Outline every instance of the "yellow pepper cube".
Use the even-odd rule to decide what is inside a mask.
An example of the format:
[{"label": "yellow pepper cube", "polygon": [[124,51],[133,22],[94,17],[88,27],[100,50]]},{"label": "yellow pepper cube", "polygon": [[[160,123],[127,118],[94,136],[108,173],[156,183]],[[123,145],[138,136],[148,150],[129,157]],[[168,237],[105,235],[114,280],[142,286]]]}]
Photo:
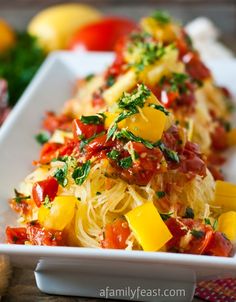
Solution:
[{"label": "yellow pepper cube", "polygon": [[217,182],[216,180],[215,195],[214,201],[215,205],[223,206],[222,207],[229,210],[235,210],[236,212],[236,185],[228,182],[218,180]]},{"label": "yellow pepper cube", "polygon": [[165,114],[161,111],[151,107],[145,107],[140,109],[140,113],[135,114],[129,118],[125,119],[125,127],[135,135],[152,142],[155,142],[161,138],[165,127],[166,121],[167,119]]},{"label": "yellow pepper cube", "polygon": [[[113,124],[114,124],[115,119],[118,117],[119,113],[119,112],[114,113],[110,112],[106,112],[104,113],[106,117],[104,125],[105,129],[109,129],[109,127]],[[118,123],[118,128],[120,128],[120,129],[124,127],[125,125],[124,121],[122,121]]]},{"label": "yellow pepper cube", "polygon": [[172,237],[171,233],[159,214],[156,208],[152,202],[148,202],[132,210],[125,215],[130,227],[134,234],[136,238],[142,247],[144,251],[157,251],[161,249]]},{"label": "yellow pepper cube", "polygon": [[234,241],[236,240],[236,211],[230,211],[220,215],[218,221],[218,230],[226,235],[229,240]]},{"label": "yellow pepper cube", "polygon": [[45,228],[50,229],[61,231],[62,230],[70,223],[74,215],[75,211],[75,206],[77,202],[77,201],[76,197],[72,196],[57,196],[52,203],[50,209],[46,208],[43,206],[40,207],[38,217],[40,224],[42,224]]}]

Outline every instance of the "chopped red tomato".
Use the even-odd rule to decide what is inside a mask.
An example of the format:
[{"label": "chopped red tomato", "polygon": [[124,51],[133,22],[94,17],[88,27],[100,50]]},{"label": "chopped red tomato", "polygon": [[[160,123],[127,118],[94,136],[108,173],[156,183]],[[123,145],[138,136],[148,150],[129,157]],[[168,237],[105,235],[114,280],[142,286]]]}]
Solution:
[{"label": "chopped red tomato", "polygon": [[212,141],[212,145],[213,149],[220,151],[226,150],[228,146],[227,139],[227,133],[224,126],[220,125],[218,125],[215,129],[211,136]]},{"label": "chopped red tomato", "polygon": [[120,38],[128,34],[135,29],[137,29],[136,23],[130,20],[124,18],[116,17],[108,17],[101,19],[103,20],[88,25],[80,29],[72,38],[69,44],[69,49],[73,50],[80,49],[84,49],[94,51],[113,51],[116,43]]},{"label": "chopped red tomato", "polygon": [[95,125],[97,124],[85,124],[79,119],[75,119],[73,122],[73,133],[75,140],[80,140],[81,137],[87,139],[103,131],[104,131],[104,126],[101,124]]},{"label": "chopped red tomato", "polygon": [[95,94],[92,99],[92,106],[94,107],[101,108],[105,106],[105,101],[102,97],[101,95]]},{"label": "chopped red tomato", "polygon": [[128,224],[125,220],[121,219],[116,219],[113,223],[109,224],[106,225],[105,229],[104,238],[101,243],[102,248],[117,249],[124,249],[128,246],[126,242],[131,232],[129,228]]},{"label": "chopped red tomato", "polygon": [[224,180],[224,177],[222,171],[217,167],[211,164],[208,164],[207,167],[211,173],[215,181],[216,180]]},{"label": "chopped red tomato", "polygon": [[10,228],[12,227],[7,227],[6,229],[7,243],[14,244],[24,244],[26,240],[27,242],[27,237],[26,228],[22,227]]},{"label": "chopped red tomato", "polygon": [[203,223],[199,220],[195,220],[187,218],[169,218],[166,222],[166,224],[173,236],[166,245],[168,251],[185,253],[194,254],[199,254],[219,256],[229,256],[232,250],[232,243],[219,232],[214,232],[211,226]]},{"label": "chopped red tomato", "polygon": [[106,135],[102,135],[94,139],[85,147],[86,153],[86,159],[90,159],[93,156],[95,156],[99,158],[104,158],[107,152],[109,152],[112,147],[116,144],[116,142],[111,140],[107,141],[107,137]]},{"label": "chopped red tomato", "polygon": [[72,118],[63,114],[59,115],[57,115],[53,112],[47,112],[46,116],[43,121],[43,128],[51,133],[52,133],[56,130],[71,131],[71,126]]},{"label": "chopped red tomato", "polygon": [[63,245],[62,231],[47,230],[43,228],[38,224],[37,223],[35,224],[31,224],[27,226],[27,233],[28,239],[32,245],[36,245],[53,246],[59,246]]},{"label": "chopped red tomato", "polygon": [[162,156],[162,152],[157,148],[149,149],[141,143],[132,142],[133,148],[136,153],[138,158],[132,164],[132,166],[126,169],[119,167],[116,163],[115,167],[119,173],[121,178],[125,179],[128,183],[132,183],[143,186],[148,184],[151,179],[160,169],[160,163]]},{"label": "chopped red tomato", "polygon": [[223,256],[227,257],[231,255],[233,248],[233,246],[229,239],[226,238],[225,235],[220,232],[215,232],[211,238],[211,239],[208,245],[205,250],[205,254],[208,255],[219,256]]},{"label": "chopped red tomato", "polygon": [[53,177],[49,177],[45,180],[34,183],[32,190],[32,197],[37,206],[40,207],[41,205],[44,201],[47,195],[51,202],[54,199],[58,191],[58,184],[57,180]]},{"label": "chopped red tomato", "polygon": [[62,144],[53,142],[49,142],[44,144],[41,150],[40,157],[40,163],[42,164],[46,164],[50,162],[54,159],[58,157],[59,155],[59,150],[61,146],[63,146]]},{"label": "chopped red tomato", "polygon": [[[16,212],[22,215],[22,214],[27,215],[31,213],[31,209],[32,209],[34,203],[33,202],[31,199],[23,199],[22,197],[20,201],[16,201],[16,199],[12,198],[9,202],[11,208]],[[23,194],[22,195],[23,197]]]},{"label": "chopped red tomato", "polygon": [[210,77],[211,75],[210,71],[200,59],[198,54],[193,52],[188,52],[183,58],[183,62],[185,63],[187,72],[192,78],[200,81]]}]

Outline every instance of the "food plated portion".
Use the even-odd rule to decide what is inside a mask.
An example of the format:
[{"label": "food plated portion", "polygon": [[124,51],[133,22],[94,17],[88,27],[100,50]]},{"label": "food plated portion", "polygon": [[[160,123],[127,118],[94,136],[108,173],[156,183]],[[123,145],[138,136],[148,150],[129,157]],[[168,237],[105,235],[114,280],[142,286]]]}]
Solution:
[{"label": "food plated portion", "polygon": [[15,192],[15,196],[10,202],[11,207],[21,215],[19,221],[23,225],[17,228],[8,227],[6,231],[8,243],[39,245],[59,245],[151,251],[161,251],[222,256],[232,256],[235,237],[235,208],[234,204],[235,186],[224,181],[219,169],[220,164],[224,161],[222,151],[235,143],[235,131],[230,129],[230,116],[231,104],[229,94],[225,89],[216,87],[209,70],[201,61],[184,30],[165,14],[158,12],[152,16],[145,18],[141,21],[140,29],[121,41],[117,46],[116,58],[113,64],[101,75],[90,75],[78,81],[78,92],[75,98],[66,103],[60,116],[48,111],[43,123],[43,131],[37,135],[37,140],[43,144],[39,159],[34,162],[36,170],[23,181]]}]

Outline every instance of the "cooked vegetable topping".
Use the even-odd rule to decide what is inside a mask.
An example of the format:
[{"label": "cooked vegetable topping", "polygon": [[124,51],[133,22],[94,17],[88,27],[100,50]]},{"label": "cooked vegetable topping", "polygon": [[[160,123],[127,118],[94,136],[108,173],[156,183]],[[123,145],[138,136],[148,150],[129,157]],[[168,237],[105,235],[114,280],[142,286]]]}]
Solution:
[{"label": "cooked vegetable topping", "polygon": [[91,168],[91,164],[90,161],[87,161],[87,162],[76,168],[73,173],[72,176],[74,180],[77,185],[82,185],[88,176],[89,173]]}]

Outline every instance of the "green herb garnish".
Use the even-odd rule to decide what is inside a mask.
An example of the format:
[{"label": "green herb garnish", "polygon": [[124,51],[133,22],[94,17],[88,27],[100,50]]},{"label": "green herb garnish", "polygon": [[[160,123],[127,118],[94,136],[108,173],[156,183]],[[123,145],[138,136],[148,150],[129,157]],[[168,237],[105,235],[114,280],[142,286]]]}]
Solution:
[{"label": "green herb garnish", "polygon": [[72,177],[77,185],[82,185],[86,179],[89,173],[91,168],[91,164],[90,161],[87,161],[87,162],[76,168],[75,169],[72,175]]},{"label": "green herb garnish", "polygon": [[105,115],[103,114],[96,114],[98,115],[85,116],[81,116],[80,120],[81,120],[82,123],[87,124],[95,124],[97,125],[102,124],[104,123]]},{"label": "green herb garnish", "polygon": [[157,191],[156,194],[156,196],[160,199],[164,197],[165,197],[166,193],[163,191]]},{"label": "green herb garnish", "polygon": [[183,218],[189,218],[194,219],[194,213],[192,208],[188,207],[187,207],[185,211],[185,216],[184,214]]},{"label": "green herb garnish", "polygon": [[68,172],[68,167],[66,163],[64,166],[65,167],[59,168],[57,169],[54,175],[55,178],[57,179],[58,183],[64,187],[68,184],[67,174]]},{"label": "green herb garnish", "polygon": [[171,20],[170,16],[167,12],[158,10],[154,12],[151,17],[153,18],[159,23],[163,25],[164,25],[168,24]]},{"label": "green herb garnish", "polygon": [[163,221],[165,221],[169,219],[170,217],[171,219],[171,215],[174,213],[172,212],[170,213],[160,213],[160,215]]},{"label": "green herb garnish", "polygon": [[43,205],[45,208],[50,209],[52,206],[52,204],[48,195],[47,195],[44,200]]},{"label": "green herb garnish", "polygon": [[210,218],[209,220],[209,218],[205,218],[204,221],[206,225],[210,225],[213,229],[214,230],[218,229],[217,228],[218,222],[216,218],[213,223],[212,225]]},{"label": "green herb garnish", "polygon": [[97,197],[98,196],[102,194],[102,193],[98,191],[99,192],[96,192]]},{"label": "green herb garnish", "polygon": [[106,86],[109,87],[113,86],[115,82],[115,77],[113,75],[109,75],[106,81]]},{"label": "green herb garnish", "polygon": [[85,80],[88,82],[92,80],[90,79],[93,79],[95,75],[91,73],[92,74],[88,74],[85,78]]},{"label": "green herb garnish", "polygon": [[179,157],[176,151],[172,150],[168,148],[160,141],[156,144],[159,148],[164,154],[167,158],[168,159],[177,163],[179,163]]},{"label": "green herb garnish", "polygon": [[127,169],[131,167],[133,162],[131,156],[123,158],[119,161],[119,166],[123,168],[123,169]]},{"label": "green herb garnish", "polygon": [[120,152],[114,149],[109,152],[107,154],[108,157],[113,160],[117,160],[119,158],[120,154]]},{"label": "green herb garnish", "polygon": [[126,129],[121,129],[121,131],[116,134],[116,138],[120,139],[123,138],[133,141],[142,143],[143,144],[148,148],[151,149],[155,148],[154,147],[152,143],[148,141],[143,139],[143,138],[136,136],[131,132]]},{"label": "green herb garnish", "polygon": [[161,111],[167,116],[170,114],[169,111],[168,111],[161,105],[159,105],[152,103],[148,105],[150,106],[148,107],[151,107],[157,110]]},{"label": "green herb garnish", "polygon": [[30,199],[31,197],[30,195],[26,196],[25,196],[17,191],[18,190],[14,189],[15,196],[16,197],[12,199],[17,203],[20,203],[24,200]]},{"label": "green herb garnish", "polygon": [[203,238],[205,236],[205,232],[200,230],[193,229],[190,233],[196,238],[199,239]]},{"label": "green herb garnish", "polygon": [[42,131],[36,135],[35,138],[38,143],[42,145],[49,141],[51,135],[50,134],[48,131]]}]

